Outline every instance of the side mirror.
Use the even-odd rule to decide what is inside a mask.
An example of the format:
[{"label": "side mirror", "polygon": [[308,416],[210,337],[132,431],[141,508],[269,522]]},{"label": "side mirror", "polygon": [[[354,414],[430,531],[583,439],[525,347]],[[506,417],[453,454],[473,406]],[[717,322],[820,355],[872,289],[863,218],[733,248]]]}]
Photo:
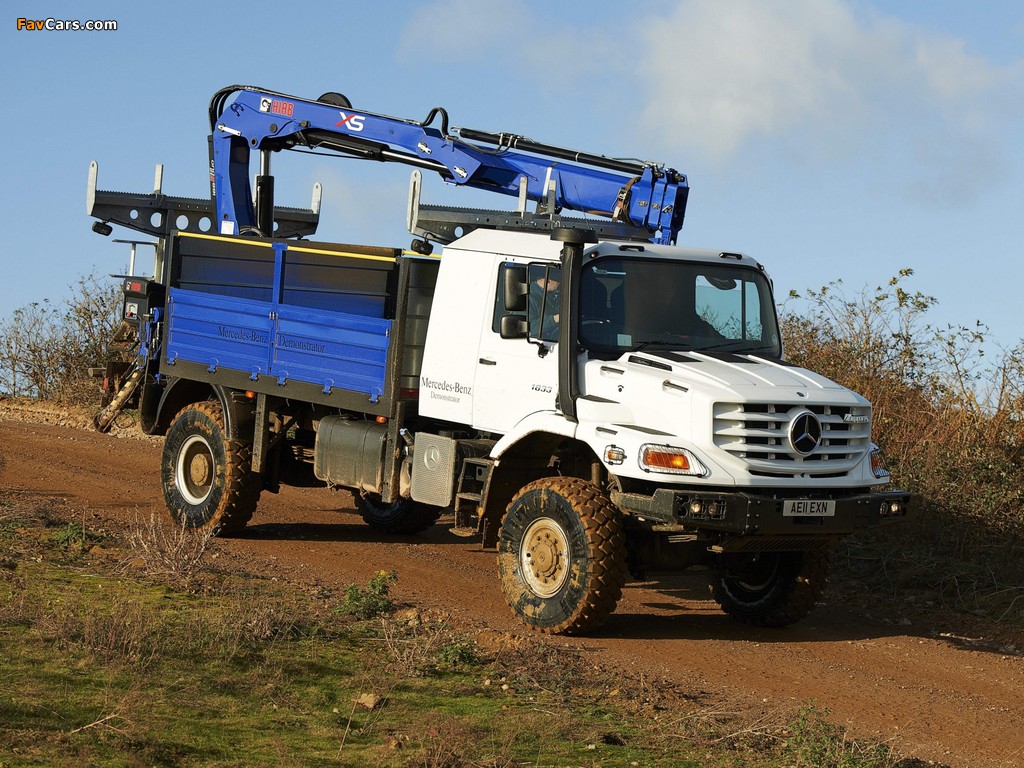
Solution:
[{"label": "side mirror", "polygon": [[[526,266],[510,265],[505,266],[503,285],[503,301],[505,310],[509,312],[523,312],[527,311],[529,285]],[[502,317],[502,327],[504,330],[504,321],[509,318]],[[501,332],[504,338],[504,331]]]},{"label": "side mirror", "polygon": [[500,337],[504,339],[510,339],[527,338],[528,334],[528,323],[525,316],[508,314],[500,317],[500,327],[499,329]]}]

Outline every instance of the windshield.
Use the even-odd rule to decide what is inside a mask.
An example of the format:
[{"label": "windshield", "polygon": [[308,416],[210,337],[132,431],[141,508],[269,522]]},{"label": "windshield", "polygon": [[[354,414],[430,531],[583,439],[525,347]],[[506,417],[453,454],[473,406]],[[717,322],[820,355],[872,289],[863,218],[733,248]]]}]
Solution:
[{"label": "windshield", "polygon": [[584,266],[580,286],[580,340],[590,351],[611,355],[643,349],[697,350],[737,353],[751,352],[777,358],[781,353],[776,317],[770,288],[764,274],[749,267],[674,261],[614,257],[598,259]]}]

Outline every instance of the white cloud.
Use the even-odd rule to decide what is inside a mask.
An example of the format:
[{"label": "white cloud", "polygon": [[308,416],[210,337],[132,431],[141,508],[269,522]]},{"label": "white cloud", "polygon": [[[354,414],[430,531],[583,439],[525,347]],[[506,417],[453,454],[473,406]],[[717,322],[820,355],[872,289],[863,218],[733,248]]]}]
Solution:
[{"label": "white cloud", "polygon": [[874,143],[892,143],[895,135],[908,151],[922,129],[962,143],[976,156],[976,146],[1001,110],[1008,90],[1021,90],[1021,66],[1002,69],[967,51],[963,41],[875,13],[860,18],[842,0],[682,0],[665,19],[646,19],[642,33],[646,54],[636,67],[637,79],[650,85],[640,117],[641,129],[655,142],[671,126],[672,146],[701,152],[716,160],[729,159],[750,143],[766,138],[818,156],[847,154]]},{"label": "white cloud", "polygon": [[841,68],[823,57],[823,48],[841,56],[850,24],[848,15],[837,3],[794,3],[780,6],[743,0],[699,0],[679,4],[672,15],[660,23],[647,23],[643,32],[646,54],[638,69],[647,75],[642,82],[655,84],[657,89],[641,114],[642,123],[653,133],[663,132],[668,125],[685,145],[695,146],[718,158],[730,155],[750,136],[779,134],[801,121],[825,119],[832,110],[832,100],[857,97]]},{"label": "white cloud", "polygon": [[[888,176],[888,189],[899,189],[920,204],[939,205],[968,200],[1006,176],[1024,112],[1024,57],[1003,66],[970,49],[964,39],[901,19],[852,0],[675,0],[662,6],[638,4],[628,21],[617,22],[603,3],[579,21],[551,16],[525,0],[437,0],[409,15],[402,33],[401,57],[410,62],[423,55],[442,55],[459,82],[492,83],[478,91],[480,105],[493,109],[487,119],[507,121],[509,111],[543,109],[547,126],[557,131],[574,110],[615,116],[589,135],[652,157],[683,157],[691,168],[708,159],[720,163],[772,158],[787,164],[844,173],[852,166]],[[580,126],[562,129],[575,137]]]},{"label": "white cloud", "polygon": [[964,40],[948,38],[919,39],[915,51],[914,64],[921,74],[929,90],[940,100],[947,103],[955,103],[963,99],[971,99],[977,94],[988,92],[998,84],[1001,78],[999,72],[984,60],[970,55],[965,50]]}]

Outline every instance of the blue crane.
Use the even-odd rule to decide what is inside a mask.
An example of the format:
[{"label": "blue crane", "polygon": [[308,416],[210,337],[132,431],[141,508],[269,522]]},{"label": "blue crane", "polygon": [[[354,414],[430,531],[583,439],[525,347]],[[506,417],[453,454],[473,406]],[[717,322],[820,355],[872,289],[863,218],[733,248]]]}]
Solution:
[{"label": "blue crane", "polygon": [[[439,174],[445,183],[520,197],[520,223],[537,228],[537,218],[551,219],[564,209],[609,222],[620,236],[672,245],[683,223],[688,190],[686,176],[664,165],[597,155],[545,144],[518,135],[449,127],[447,111],[434,107],[421,123],[355,109],[343,95],[330,92],[313,101],[254,87],[235,85],[217,91],[210,103],[211,190],[218,232],[223,234],[254,233],[273,235],[273,177],[270,172],[270,155],[281,150],[318,150],[369,160],[402,163]],[[249,160],[255,151],[261,158],[254,203]],[[524,211],[526,199],[538,203],[537,213],[528,215]]]}]

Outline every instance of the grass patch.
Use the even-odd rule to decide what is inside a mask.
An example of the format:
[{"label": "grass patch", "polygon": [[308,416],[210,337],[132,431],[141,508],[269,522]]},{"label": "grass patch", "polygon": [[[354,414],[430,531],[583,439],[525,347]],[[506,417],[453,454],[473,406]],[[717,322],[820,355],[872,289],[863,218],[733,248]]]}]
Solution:
[{"label": "grass patch", "polygon": [[848,739],[844,730],[827,720],[828,711],[805,705],[799,712],[790,729],[792,734],[785,745],[785,753],[792,758],[795,766],[806,766],[810,768],[874,768],[883,766],[908,765],[909,761],[901,761],[887,745],[862,742]]},{"label": "grass patch", "polygon": [[524,635],[493,636],[482,644],[460,632],[447,618],[393,605],[395,574],[379,573],[364,587],[351,587],[338,597],[246,575],[218,573],[202,563],[187,581],[171,570],[140,561],[137,536],[144,535],[145,523],[121,543],[104,535],[101,556],[89,548],[69,559],[68,547],[91,536],[60,521],[61,510],[21,498],[0,500],[0,625],[0,723],[0,767],[43,764],[58,766],[435,766],[443,768],[569,765],[604,766],[833,766],[840,768],[892,768],[900,764],[895,754],[850,741],[819,712],[808,710],[770,724],[717,715],[669,687],[637,685],[599,672],[579,654]]}]

